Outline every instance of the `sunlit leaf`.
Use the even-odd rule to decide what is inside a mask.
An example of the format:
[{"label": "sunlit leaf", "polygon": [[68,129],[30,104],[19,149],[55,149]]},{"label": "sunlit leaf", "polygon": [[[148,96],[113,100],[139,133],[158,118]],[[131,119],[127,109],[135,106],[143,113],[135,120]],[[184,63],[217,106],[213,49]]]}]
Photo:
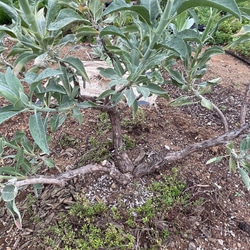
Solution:
[{"label": "sunlit leaf", "polygon": [[80,108],[93,108],[97,107],[97,104],[93,103],[95,102],[87,101],[83,101],[85,102],[81,102],[76,105]]},{"label": "sunlit leaf", "polygon": [[115,90],[109,89],[105,91],[98,96],[97,100],[100,100],[115,93]]},{"label": "sunlit leaf", "polygon": [[151,84],[147,84],[147,85],[143,87],[146,88],[151,92],[149,93],[155,94],[159,96],[163,97],[167,99],[168,97],[167,92],[160,87],[160,86],[156,84],[150,83]]},{"label": "sunlit leaf", "polygon": [[88,4],[89,9],[91,12],[93,16],[93,18],[96,23],[100,20],[102,16],[103,10],[102,2],[99,0],[91,0]]}]

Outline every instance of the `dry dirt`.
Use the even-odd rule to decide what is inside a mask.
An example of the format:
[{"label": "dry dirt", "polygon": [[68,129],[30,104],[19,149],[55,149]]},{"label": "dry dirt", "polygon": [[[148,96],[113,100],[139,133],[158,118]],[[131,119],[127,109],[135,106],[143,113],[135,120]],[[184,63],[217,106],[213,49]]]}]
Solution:
[{"label": "dry dirt", "polygon": [[[137,181],[141,186],[146,185],[151,178],[159,180],[163,174],[170,175],[172,167],[178,167],[180,179],[186,183],[186,190],[190,195],[190,201],[203,198],[203,202],[188,212],[181,209],[176,209],[169,214],[168,222],[170,234],[162,249],[186,249],[190,250],[201,249],[209,250],[213,249],[246,250],[250,247],[250,196],[238,175],[229,172],[227,161],[215,164],[205,165],[206,161],[213,157],[224,153],[224,147],[214,147],[207,150],[198,152],[188,156],[186,159],[164,167],[154,174]],[[59,221],[58,212],[67,213],[70,205],[75,202],[72,195],[84,191],[93,202],[97,198],[104,199],[111,204],[116,202],[117,197],[127,196],[130,205],[135,199],[140,200],[140,196],[131,190],[131,186],[122,187],[107,176],[102,177],[100,173],[72,179],[64,189],[48,185],[42,191],[37,201],[32,205],[33,215],[41,219],[37,223],[30,218],[27,206],[27,189],[19,193],[17,204],[23,217],[23,230],[18,230],[14,225],[12,219],[2,203],[0,209],[0,249],[51,249],[44,245],[40,236],[43,230]],[[214,113],[201,108],[197,105],[181,108],[173,108],[168,105],[168,101],[158,98],[156,107],[142,107],[146,118],[140,125],[123,131],[136,140],[136,147],[128,151],[130,156],[135,159],[141,150],[150,153],[160,150],[167,145],[172,150],[182,149],[187,144],[197,142],[223,133],[223,125],[219,117]],[[243,95],[247,85],[250,81],[250,67],[229,55],[225,54],[214,57],[211,61],[206,77],[208,79],[220,77],[221,81],[211,96],[212,100],[220,107],[224,107],[224,113],[228,119],[230,128],[236,127],[239,123],[239,117]],[[80,158],[90,150],[89,138],[95,134],[100,123],[97,119],[100,113],[96,111],[84,110],[84,124],[80,125],[73,119],[69,118],[56,134],[52,144],[52,153],[56,161],[56,168],[49,173],[56,173],[80,166]],[[27,119],[26,115],[21,115],[1,125],[0,134],[11,138],[16,130],[27,130]],[[176,97],[177,91],[173,87],[165,86],[171,98]],[[108,128],[104,136],[106,141],[111,136]],[[131,117],[130,111],[126,110],[122,116]],[[76,53],[86,59],[84,51]],[[250,122],[250,115],[248,111],[247,121]],[[66,140],[66,146],[61,143]],[[4,101],[0,99],[0,106]],[[148,245],[146,249],[152,249]]]}]

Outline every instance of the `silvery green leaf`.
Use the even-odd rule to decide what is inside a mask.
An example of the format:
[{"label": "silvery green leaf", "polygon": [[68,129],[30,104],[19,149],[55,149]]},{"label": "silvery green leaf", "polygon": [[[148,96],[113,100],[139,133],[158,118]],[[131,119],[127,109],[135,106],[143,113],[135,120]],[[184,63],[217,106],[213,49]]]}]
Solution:
[{"label": "silvery green leaf", "polygon": [[115,93],[115,90],[109,89],[105,91],[98,96],[97,100],[100,100]]},{"label": "silvery green leaf", "polygon": [[[12,201],[6,202],[6,206],[9,211],[11,214],[13,218],[18,229],[21,229],[22,227],[22,220],[21,215],[15,203],[15,200],[10,200]],[[17,217],[19,218],[16,218]]]},{"label": "silvery green leaf", "polygon": [[61,9],[55,21],[54,22],[49,24],[48,29],[51,31],[56,31],[61,29],[65,27],[69,24],[77,21],[80,22],[87,22],[89,21],[85,19],[80,15],[72,9],[68,8]]},{"label": "silvery green leaf", "polygon": [[80,60],[79,58],[75,58],[75,57],[70,56],[68,57],[63,59],[63,62],[65,62],[72,66],[77,72],[77,74],[81,75],[85,80],[89,82],[90,81],[83,64]]},{"label": "silvery green leaf", "polygon": [[117,75],[116,71],[112,68],[105,68],[100,67],[96,68],[98,69],[100,73],[103,77],[111,79],[115,79],[119,78],[120,80],[120,76],[118,75]]},{"label": "silvery green leaf", "polygon": [[124,94],[125,94],[125,98],[126,96],[128,106],[132,106],[135,101],[137,97],[136,97],[135,93],[134,93],[132,88],[131,88],[127,90],[126,90]]},{"label": "silvery green leaf", "polygon": [[143,97],[147,98],[147,96],[148,98],[151,93],[149,89],[142,86],[138,86],[137,89],[138,92],[143,95]]},{"label": "silvery green leaf", "polygon": [[22,91],[23,91],[23,86],[18,78],[13,74],[12,70],[8,67],[6,71],[5,76],[6,82],[11,91],[13,91],[17,97],[18,95],[19,97],[19,92]]},{"label": "silvery green leaf", "polygon": [[207,99],[203,97],[201,97],[201,105],[206,108],[210,110],[213,110],[213,104]]},{"label": "silvery green leaf", "polygon": [[62,125],[65,120],[66,120],[67,116],[66,114],[55,114],[55,116],[54,114],[50,120],[50,124],[49,122],[51,130],[53,132],[54,132]]},{"label": "silvery green leaf", "polygon": [[69,34],[65,36],[58,42],[58,45],[65,45],[66,44],[75,42],[76,38],[74,34]]},{"label": "silvery green leaf", "polygon": [[93,108],[97,107],[97,104],[93,103],[95,102],[87,101],[83,101],[85,102],[81,102],[76,105],[80,108]]},{"label": "silvery green leaf", "polygon": [[18,190],[16,186],[12,185],[7,185],[3,188],[2,193],[2,199],[6,202],[14,200],[18,192]]},{"label": "silvery green leaf", "polygon": [[125,10],[132,11],[138,14],[142,20],[143,20],[148,24],[150,25],[151,24],[150,15],[148,9],[147,9],[143,6],[128,4],[123,0],[114,0],[110,6],[103,12],[103,15],[106,15],[114,12],[119,11]]},{"label": "silvery green leaf", "polygon": [[101,1],[99,0],[91,0],[89,3],[89,9],[91,12],[93,16],[93,18],[96,23],[101,19],[103,11],[103,6],[101,5],[103,5]]},{"label": "silvery green leaf", "polygon": [[35,80],[33,81],[38,82],[44,79],[52,77],[55,77],[62,74],[63,73],[59,70],[51,69],[52,68],[48,68],[44,70],[35,78]]},{"label": "silvery green leaf", "polygon": [[153,0],[141,0],[140,2],[142,6],[146,8],[149,11],[151,23],[154,23],[158,16],[161,11],[159,1]]},{"label": "silvery green leaf", "polygon": [[250,149],[250,135],[249,135],[241,141],[240,146],[240,150],[242,155],[245,155]]},{"label": "silvery green leaf", "polygon": [[77,106],[73,108],[73,118],[76,118],[78,120],[79,124],[82,124],[83,120],[83,116],[79,108],[79,106],[78,108]]},{"label": "silvery green leaf", "polygon": [[35,114],[30,116],[29,123],[29,129],[32,136],[36,143],[39,147],[44,153],[49,154],[49,150],[46,137],[46,133],[44,123],[40,113],[38,113],[36,112]]},{"label": "silvery green leaf", "polygon": [[242,179],[244,183],[245,184],[248,191],[250,190],[250,180],[249,175],[243,168],[239,168],[239,171]]},{"label": "silvery green leaf", "polygon": [[192,7],[203,6],[205,5],[206,6],[219,9],[230,13],[240,19],[241,19],[241,14],[239,9],[236,3],[236,1],[232,0],[205,0],[201,1],[185,0],[179,0],[177,1],[172,1],[174,2],[171,10],[172,13],[170,14],[174,14],[176,12],[179,14]]},{"label": "silvery green leaf", "polygon": [[231,155],[229,158],[229,167],[230,171],[231,171],[235,172],[236,170],[236,163],[233,157]]},{"label": "silvery green leaf", "polygon": [[218,156],[220,157],[215,157],[211,159],[210,159],[205,163],[208,164],[220,162],[223,158],[223,156]]},{"label": "silvery green leaf", "polygon": [[20,99],[24,105],[27,105],[25,106],[29,105],[29,101],[28,97],[23,93],[25,92],[20,92]]},{"label": "silvery green leaf", "polygon": [[49,158],[50,159],[44,159],[44,163],[47,167],[51,168],[55,167],[55,163],[53,159]]},{"label": "silvery green leaf", "polygon": [[0,138],[0,157],[1,157],[4,151],[3,146],[3,138]]},{"label": "silvery green leaf", "polygon": [[7,107],[0,108],[0,124],[14,116],[24,111],[25,110],[20,110],[16,109],[15,111],[15,108],[11,105],[9,106],[5,106]]}]

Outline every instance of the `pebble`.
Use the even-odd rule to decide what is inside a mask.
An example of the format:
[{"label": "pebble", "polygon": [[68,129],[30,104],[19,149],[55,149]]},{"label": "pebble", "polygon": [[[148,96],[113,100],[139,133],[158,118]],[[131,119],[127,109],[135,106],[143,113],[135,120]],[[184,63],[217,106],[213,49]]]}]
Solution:
[{"label": "pebble", "polygon": [[117,186],[114,182],[111,186],[112,189],[117,189]]},{"label": "pebble", "polygon": [[218,239],[218,243],[223,246],[224,241],[222,239]]},{"label": "pebble", "polygon": [[188,250],[196,250],[196,246],[195,246],[194,242],[190,242],[188,246]]}]

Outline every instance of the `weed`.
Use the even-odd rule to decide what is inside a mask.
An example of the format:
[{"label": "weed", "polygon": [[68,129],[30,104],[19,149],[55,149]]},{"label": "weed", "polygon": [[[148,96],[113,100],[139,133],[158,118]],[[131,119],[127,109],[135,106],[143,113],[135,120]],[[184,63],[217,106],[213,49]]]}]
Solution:
[{"label": "weed", "polygon": [[64,134],[59,141],[59,144],[62,149],[73,148],[78,148],[80,144],[80,140],[73,137],[69,135],[65,134]]},{"label": "weed", "polygon": [[94,162],[99,163],[109,158],[111,149],[112,149],[112,141],[108,139],[104,140],[102,140],[99,138],[94,137],[90,137],[89,139],[90,149],[81,159],[79,164],[82,165],[86,164],[89,162]]},{"label": "weed", "polygon": [[119,211],[116,207],[112,206],[110,210],[112,215],[112,218],[115,220],[119,220],[121,217],[121,215]]},{"label": "weed", "polygon": [[102,112],[98,117],[97,130],[97,135],[102,135],[106,134],[106,132],[111,130],[111,125],[108,114],[106,112]]},{"label": "weed", "polygon": [[33,212],[32,206],[37,200],[36,196],[32,194],[27,194],[26,200],[27,208],[27,212],[30,218],[34,223],[38,223],[41,219],[37,216],[36,217],[34,210]]},{"label": "weed", "polygon": [[232,49],[233,51],[246,57],[250,57],[250,42],[244,42],[246,43],[238,44],[238,45],[233,47]]},{"label": "weed", "polygon": [[[129,250],[135,249],[135,243],[139,247],[150,246],[150,249],[160,249],[164,244],[169,235],[169,231],[167,226],[166,215],[173,207],[185,205],[188,197],[183,191],[185,184],[178,179],[178,173],[175,167],[172,172],[171,176],[162,175],[162,181],[154,181],[149,185],[149,189],[154,195],[148,198],[143,205],[129,209],[122,203],[118,206],[113,206],[109,208],[106,204],[101,201],[91,204],[83,193],[76,196],[76,203],[71,206],[68,215],[62,214],[60,220],[56,226],[50,228],[50,237],[46,236],[46,242],[54,249],[68,249],[90,250],[95,249],[114,249]],[[62,242],[58,245],[55,243],[58,238]]]},{"label": "weed", "polygon": [[[107,206],[102,202],[98,202],[94,204],[90,204],[85,195],[83,193],[76,197],[77,202],[70,209],[69,213],[70,217],[62,215],[60,221],[57,226],[51,228],[51,232],[61,239],[64,249],[94,250],[92,249],[109,249],[113,248],[118,249],[131,249],[135,241],[134,237],[120,226],[118,226],[111,222],[104,222],[104,219],[107,218]],[[55,242],[51,237],[47,237],[46,240],[48,244],[56,249],[63,249],[58,246],[55,248]],[[119,218],[119,212],[114,208],[110,210],[116,220]]]},{"label": "weed", "polygon": [[134,148],[136,146],[136,142],[135,139],[132,138],[128,135],[123,135],[123,139],[125,146],[125,148],[126,150]]},{"label": "weed", "polygon": [[200,197],[202,198],[199,198],[199,199],[192,202],[192,206],[197,207],[201,206],[204,202],[204,198]]},{"label": "weed", "polygon": [[140,126],[144,124],[146,120],[146,116],[144,110],[142,109],[138,109],[138,110],[132,119],[130,118],[124,118],[121,122],[121,126],[130,132],[132,132],[133,129]]}]

